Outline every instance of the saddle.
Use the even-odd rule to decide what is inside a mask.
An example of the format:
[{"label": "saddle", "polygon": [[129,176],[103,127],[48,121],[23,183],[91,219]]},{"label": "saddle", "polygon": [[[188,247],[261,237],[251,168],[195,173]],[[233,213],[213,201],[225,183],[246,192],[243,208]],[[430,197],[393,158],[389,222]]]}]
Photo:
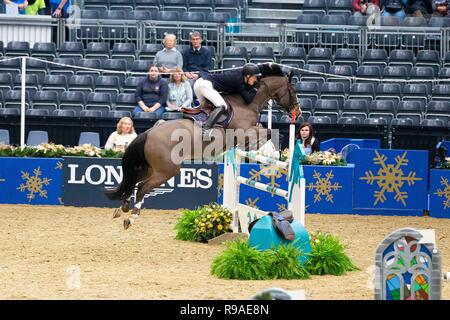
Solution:
[{"label": "saddle", "polygon": [[[284,239],[291,241],[295,239],[295,233],[291,225],[294,220],[292,211],[287,210],[280,212],[271,212],[267,214],[272,217],[272,223],[277,234]],[[250,234],[253,227],[259,219],[257,219],[250,224],[248,229]]]},{"label": "saddle", "polygon": [[[209,101],[205,99],[205,102],[198,107],[194,108],[182,108],[181,110],[183,113],[183,117],[193,120],[199,123],[199,125],[203,125],[208,119],[210,114],[215,108],[213,104]],[[216,127],[227,128],[231,121],[233,117],[233,109],[227,100],[225,99],[227,103],[227,108],[226,112],[221,115],[216,124]]]}]

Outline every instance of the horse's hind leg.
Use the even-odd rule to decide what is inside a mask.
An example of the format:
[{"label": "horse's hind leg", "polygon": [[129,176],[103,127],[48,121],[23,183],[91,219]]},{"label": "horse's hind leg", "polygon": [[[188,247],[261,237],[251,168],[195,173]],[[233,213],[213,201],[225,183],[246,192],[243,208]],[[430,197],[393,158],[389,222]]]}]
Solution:
[{"label": "horse's hind leg", "polygon": [[128,199],[123,200],[121,207],[115,209],[114,213],[113,214],[113,219],[121,216],[122,212],[125,213],[129,212],[130,208],[130,201],[131,197],[127,198]]},{"label": "horse's hind leg", "polygon": [[173,175],[169,176],[169,175],[155,172],[155,173],[145,180],[140,183],[139,184],[135,200],[135,204],[131,214],[132,217],[124,219],[124,228],[127,229],[134,223],[139,216],[141,208],[145,194],[146,194],[156,187],[160,186],[162,184],[172,177]]}]

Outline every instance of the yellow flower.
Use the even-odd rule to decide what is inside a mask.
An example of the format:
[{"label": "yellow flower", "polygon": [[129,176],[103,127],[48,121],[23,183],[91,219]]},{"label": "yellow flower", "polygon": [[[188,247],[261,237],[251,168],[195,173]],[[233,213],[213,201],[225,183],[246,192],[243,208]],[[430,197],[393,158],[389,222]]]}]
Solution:
[{"label": "yellow flower", "polygon": [[218,230],[222,230],[223,228],[223,227],[220,223],[217,227]]},{"label": "yellow flower", "polygon": [[208,223],[208,227],[210,230],[213,226],[214,225],[210,223],[209,225]]},{"label": "yellow flower", "polygon": [[201,226],[205,226],[205,223],[201,223]]},{"label": "yellow flower", "polygon": [[206,222],[206,218],[202,218],[202,220],[201,218],[202,222]]},{"label": "yellow flower", "polygon": [[207,217],[208,219],[211,218],[211,215],[208,214]]}]

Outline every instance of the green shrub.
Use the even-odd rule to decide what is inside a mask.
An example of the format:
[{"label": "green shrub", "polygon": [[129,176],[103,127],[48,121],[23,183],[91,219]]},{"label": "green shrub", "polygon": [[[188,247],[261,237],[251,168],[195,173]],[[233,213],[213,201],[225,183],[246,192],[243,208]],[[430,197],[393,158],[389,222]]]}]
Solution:
[{"label": "green shrub", "polygon": [[338,238],[330,234],[319,232],[319,233],[310,233],[312,250],[310,259],[305,266],[312,275],[322,275],[329,274],[338,276],[344,274],[349,271],[357,270],[358,268],[354,265],[350,259],[345,253],[345,246],[341,244]]},{"label": "green shrub", "polygon": [[184,210],[182,213],[175,226],[176,234],[176,239],[179,240],[190,241],[194,241],[197,239],[197,235],[195,231],[195,220],[198,214],[198,212],[194,210]]},{"label": "green shrub", "polygon": [[228,241],[226,250],[214,259],[211,269],[212,274],[220,278],[228,279],[251,280],[263,280],[270,279],[269,274],[270,273],[269,268],[272,259],[270,252],[260,251],[254,248],[248,246],[248,242],[246,240],[238,239],[237,240],[229,242]]},{"label": "green shrub", "polygon": [[269,265],[270,278],[275,279],[306,279],[310,278],[308,270],[300,263],[299,258],[302,254],[300,250],[296,247],[294,241],[285,246],[283,245],[279,245],[277,251],[273,250],[269,251],[270,253],[270,267]]}]

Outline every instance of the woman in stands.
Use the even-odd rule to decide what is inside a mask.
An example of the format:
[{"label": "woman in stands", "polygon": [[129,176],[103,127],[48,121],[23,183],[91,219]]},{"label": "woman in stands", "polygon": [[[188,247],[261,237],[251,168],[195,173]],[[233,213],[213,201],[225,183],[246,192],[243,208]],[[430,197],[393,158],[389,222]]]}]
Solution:
[{"label": "woman in stands", "polygon": [[111,134],[108,139],[105,145],[105,149],[118,149],[124,151],[131,142],[135,139],[137,135],[134,129],[133,122],[129,117],[123,117],[118,122],[116,131]]},{"label": "woman in stands", "polygon": [[297,137],[297,143],[299,143],[303,154],[306,155],[310,155],[310,154],[315,152],[320,151],[320,147],[319,140],[316,138],[314,136],[313,128],[311,124],[307,122],[305,122],[301,124],[299,129],[299,133]]},{"label": "woman in stands", "polygon": [[176,36],[173,34],[167,34],[164,38],[163,42],[164,48],[156,53],[156,55],[153,64],[157,65],[161,73],[167,73],[175,71],[175,68],[183,68],[183,58],[181,53],[175,48],[176,44]]},{"label": "woman in stands", "polygon": [[166,104],[166,111],[178,111],[182,108],[189,108],[193,101],[193,94],[191,86],[186,77],[182,69],[177,67],[175,70],[175,73],[171,74],[169,85],[169,91],[168,98]]},{"label": "woman in stands", "polygon": [[167,99],[168,93],[168,85],[166,80],[161,78],[159,74],[158,68],[156,65],[152,65],[149,70],[148,77],[143,78],[138,84],[135,94],[136,101],[139,105],[134,109],[134,113],[145,112],[152,112],[156,113],[158,119],[165,112],[165,104]]}]

